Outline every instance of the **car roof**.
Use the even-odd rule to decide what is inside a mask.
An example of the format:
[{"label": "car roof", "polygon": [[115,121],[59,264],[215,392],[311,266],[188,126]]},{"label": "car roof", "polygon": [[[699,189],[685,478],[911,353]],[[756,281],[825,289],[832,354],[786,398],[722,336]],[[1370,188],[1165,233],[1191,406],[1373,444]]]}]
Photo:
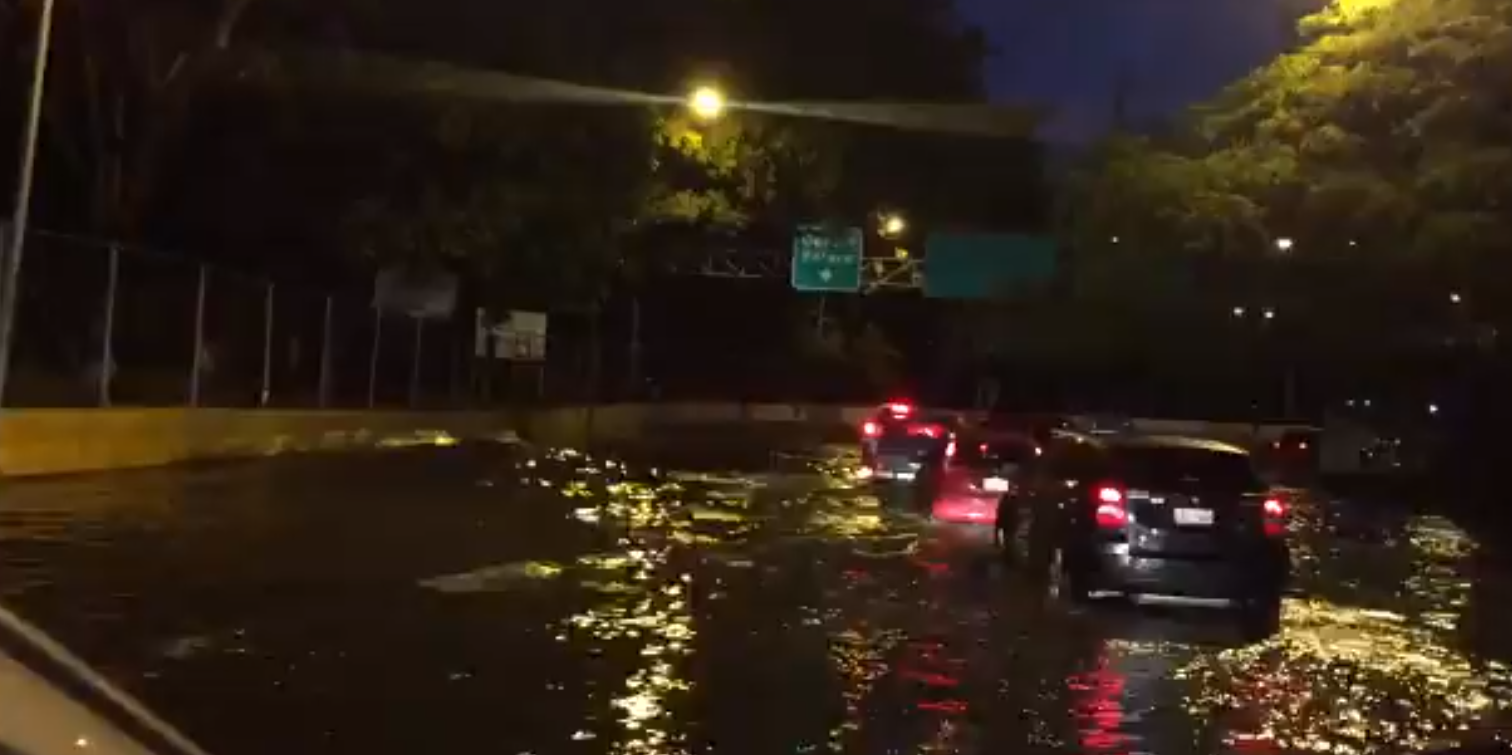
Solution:
[{"label": "car roof", "polygon": [[1171,449],[1184,449],[1249,456],[1250,452],[1242,446],[1213,439],[1187,436],[1148,434],[1116,435],[1097,435],[1079,432],[1058,432],[1056,437],[1090,445],[1107,450],[1164,448]]},{"label": "car roof", "polygon": [[920,420],[957,422],[960,417],[957,413],[949,410],[933,409],[925,407],[914,406],[910,412],[900,415],[892,413],[888,405],[884,403],[875,410],[874,414],[884,419],[891,420],[907,421]]},{"label": "car roof", "polygon": [[1162,448],[1196,450],[1217,453],[1224,453],[1248,456],[1250,452],[1241,446],[1212,439],[1186,436],[1164,435],[1134,435],[1107,439],[1102,442],[1110,448]]},{"label": "car roof", "polygon": [[964,439],[976,442],[993,443],[1001,443],[1016,442],[1037,445],[1037,439],[1033,433],[1019,428],[1001,428],[976,426],[965,429],[961,434]]}]

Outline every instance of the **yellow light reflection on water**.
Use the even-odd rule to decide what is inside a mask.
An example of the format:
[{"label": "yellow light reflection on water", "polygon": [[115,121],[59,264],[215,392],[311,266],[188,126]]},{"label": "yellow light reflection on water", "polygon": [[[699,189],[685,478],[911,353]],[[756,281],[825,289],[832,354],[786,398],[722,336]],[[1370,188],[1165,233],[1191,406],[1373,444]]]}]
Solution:
[{"label": "yellow light reflection on water", "polygon": [[591,608],[567,619],[564,640],[584,640],[595,645],[638,644],[635,667],[610,703],[619,724],[619,736],[612,741],[611,752],[638,755],[680,753],[688,751],[673,727],[668,699],[690,689],[681,666],[692,648],[695,630],[687,595],[692,575],[677,572],[667,563],[676,537],[656,538],[660,543],[640,542],[636,535],[654,531],[675,536],[678,522],[661,499],[675,487],[656,487],[635,483],[611,485],[604,507],[605,519],[623,523],[627,532],[618,541],[625,550],[622,556],[586,556],[579,564],[602,571],[617,570],[623,579],[594,585],[602,600]]},{"label": "yellow light reflection on water", "polygon": [[1198,657],[1176,674],[1196,684],[1184,707],[1198,720],[1211,720],[1226,711],[1242,711],[1245,725],[1229,731],[1229,744],[1251,741],[1267,742],[1284,750],[1341,753],[1374,752],[1387,743],[1409,750],[1421,749],[1444,735],[1471,726],[1490,712],[1496,700],[1512,692],[1512,677],[1505,666],[1492,662],[1475,662],[1449,648],[1431,626],[1420,625],[1390,612],[1355,608],[1319,600],[1296,600],[1286,603],[1280,632],[1265,642]]}]

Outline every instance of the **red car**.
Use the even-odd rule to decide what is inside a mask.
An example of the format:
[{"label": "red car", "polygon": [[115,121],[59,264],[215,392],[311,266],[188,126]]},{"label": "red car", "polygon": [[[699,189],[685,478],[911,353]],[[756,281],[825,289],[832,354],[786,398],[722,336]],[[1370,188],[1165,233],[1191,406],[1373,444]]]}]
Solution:
[{"label": "red car", "polygon": [[931,508],[931,521],[973,539],[991,543],[999,502],[1017,487],[1029,463],[1043,451],[1031,435],[1020,433],[980,433],[960,439],[954,454],[946,461]]}]

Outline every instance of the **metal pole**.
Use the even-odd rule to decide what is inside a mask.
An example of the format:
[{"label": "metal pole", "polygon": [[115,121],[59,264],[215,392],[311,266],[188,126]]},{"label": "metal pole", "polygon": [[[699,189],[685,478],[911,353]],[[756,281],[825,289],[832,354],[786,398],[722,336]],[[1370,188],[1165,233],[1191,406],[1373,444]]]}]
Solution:
[{"label": "metal pole", "polygon": [[319,384],[318,391],[320,408],[327,408],[329,404],[331,381],[331,343],[333,316],[333,298],[328,295],[325,299],[319,372]]},{"label": "metal pole", "polygon": [[641,335],[641,310],[639,296],[631,298],[631,323],[629,365],[631,397],[639,396],[642,388],[641,365],[642,350]]},{"label": "metal pole", "polygon": [[272,348],[274,329],[275,291],[275,283],[269,282],[266,287],[265,295],[263,347],[262,362],[261,387],[259,404],[264,407],[268,406],[271,396],[272,357]]},{"label": "metal pole", "polygon": [[370,409],[376,405],[376,378],[378,367],[381,340],[382,310],[374,306],[374,317],[370,355],[367,404]]},{"label": "metal pole", "polygon": [[37,23],[37,40],[31,80],[31,88],[26,118],[15,203],[7,247],[0,272],[0,403],[2,405],[8,378],[19,289],[19,277],[29,223],[30,207],[51,43],[54,0],[42,0]]},{"label": "metal pole", "polygon": [[822,339],[825,334],[825,324],[827,296],[821,294],[819,300],[815,328],[815,333],[818,338]]},{"label": "metal pole", "polygon": [[208,268],[203,264],[199,266],[194,318],[194,340],[192,354],[189,393],[189,406],[196,407],[200,405],[200,396],[202,364],[205,347],[205,312],[208,284]]},{"label": "metal pole", "polygon": [[119,271],[119,247],[113,243],[108,249],[108,264],[106,288],[104,302],[101,354],[101,366],[98,382],[98,406],[107,407],[111,402],[111,386],[114,370],[114,352],[113,347],[114,313]]},{"label": "metal pole", "polygon": [[421,360],[423,344],[423,329],[424,319],[415,316],[415,326],[411,369],[409,379],[409,403],[411,407],[417,406],[419,402],[421,371]]}]

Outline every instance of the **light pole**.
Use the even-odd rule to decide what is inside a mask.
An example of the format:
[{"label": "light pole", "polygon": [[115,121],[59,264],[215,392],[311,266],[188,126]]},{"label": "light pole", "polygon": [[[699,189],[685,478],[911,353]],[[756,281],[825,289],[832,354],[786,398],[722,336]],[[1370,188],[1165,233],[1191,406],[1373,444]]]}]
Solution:
[{"label": "light pole", "polygon": [[31,197],[50,50],[54,0],[42,0],[38,15],[36,49],[32,72],[30,93],[24,131],[15,203],[8,240],[0,268],[0,407],[4,402],[14,335],[20,272],[29,222]]},{"label": "light pole", "polygon": [[[632,289],[630,297],[629,372],[629,388],[634,396],[639,396],[642,388],[642,359],[643,345],[641,337],[642,321],[641,302],[637,291]],[[693,88],[688,94],[685,101],[685,107],[696,119],[705,123],[716,121],[723,117],[727,109],[727,99],[722,90],[712,85],[703,85]]]}]

